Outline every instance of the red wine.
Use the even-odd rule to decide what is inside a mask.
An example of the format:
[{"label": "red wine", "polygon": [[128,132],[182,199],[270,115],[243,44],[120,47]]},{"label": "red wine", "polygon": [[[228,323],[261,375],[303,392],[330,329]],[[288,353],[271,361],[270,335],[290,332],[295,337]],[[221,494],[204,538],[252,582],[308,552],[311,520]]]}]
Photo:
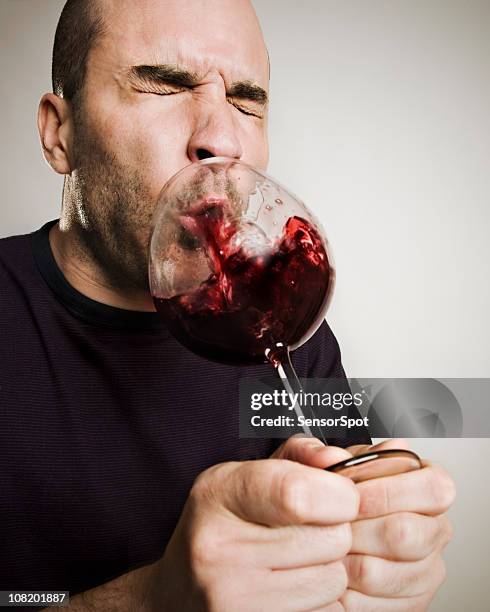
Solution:
[{"label": "red wine", "polygon": [[222,206],[214,206],[199,214],[183,216],[180,244],[185,248],[195,248],[196,244],[204,243],[214,273],[194,291],[166,299],[154,295],[155,306],[166,320],[170,330],[181,343],[194,352],[209,359],[227,363],[251,363],[266,362],[265,349],[273,349],[279,341],[293,350],[315,331],[323,319],[333,281],[333,273],[321,235],[311,223],[297,216],[290,217],[284,226],[282,236],[265,254],[247,254],[246,240],[237,240],[238,233],[244,229],[226,220]]}]

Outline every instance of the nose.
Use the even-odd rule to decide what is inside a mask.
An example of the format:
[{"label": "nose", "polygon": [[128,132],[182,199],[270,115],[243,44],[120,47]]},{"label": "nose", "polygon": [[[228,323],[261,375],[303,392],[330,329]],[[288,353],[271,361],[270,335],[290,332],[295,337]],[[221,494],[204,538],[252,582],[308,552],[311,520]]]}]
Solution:
[{"label": "nose", "polygon": [[212,157],[218,157],[223,156],[238,159],[242,158],[243,152],[242,147],[238,137],[236,124],[232,115],[233,111],[233,107],[225,100],[208,107],[199,119],[190,139],[188,146],[188,157],[193,162]]}]

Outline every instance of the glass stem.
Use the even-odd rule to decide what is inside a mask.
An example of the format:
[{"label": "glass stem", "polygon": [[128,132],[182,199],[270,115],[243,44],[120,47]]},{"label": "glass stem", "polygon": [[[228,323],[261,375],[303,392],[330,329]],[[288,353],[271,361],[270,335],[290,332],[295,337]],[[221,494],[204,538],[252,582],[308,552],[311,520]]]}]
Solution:
[{"label": "glass stem", "polygon": [[[304,390],[292,364],[290,357],[289,348],[281,343],[277,343],[274,351],[267,351],[266,356],[276,369],[284,387],[290,399],[294,401],[293,408],[297,417],[312,418],[316,418],[311,406],[305,405],[304,401],[299,403],[299,396],[304,400]],[[315,427],[314,430],[307,424],[302,424],[303,433],[308,437],[318,437],[325,445],[329,445],[320,427]],[[306,409],[309,415],[305,415],[303,409]]]}]

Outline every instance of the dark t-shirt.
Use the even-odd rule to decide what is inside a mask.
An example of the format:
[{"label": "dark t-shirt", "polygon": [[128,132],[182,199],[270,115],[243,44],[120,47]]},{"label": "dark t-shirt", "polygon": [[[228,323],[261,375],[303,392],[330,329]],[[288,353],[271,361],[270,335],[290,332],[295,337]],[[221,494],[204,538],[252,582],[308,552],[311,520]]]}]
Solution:
[{"label": "dark t-shirt", "polygon": [[[173,531],[195,477],[209,466],[225,461],[268,457],[280,441],[238,438],[238,380],[243,376],[260,377],[271,373],[267,364],[248,367],[217,364],[199,357],[182,347],[168,332],[156,313],[131,312],[107,306],[85,297],[68,284],[54,260],[47,237],[53,221],[34,234],[0,239],[0,590],[69,590],[72,595],[96,586],[160,557]],[[344,377],[338,344],[325,322],[314,336],[292,355],[299,376]],[[337,441],[342,445],[370,440],[366,437]]]}]

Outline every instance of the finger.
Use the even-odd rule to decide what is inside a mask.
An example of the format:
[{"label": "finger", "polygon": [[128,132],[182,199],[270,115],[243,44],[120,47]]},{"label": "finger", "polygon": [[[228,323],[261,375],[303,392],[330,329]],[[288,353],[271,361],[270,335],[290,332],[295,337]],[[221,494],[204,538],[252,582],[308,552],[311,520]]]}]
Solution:
[{"label": "finger", "polygon": [[410,612],[426,610],[432,597],[426,596],[422,596],[410,598],[400,598],[396,599],[390,598],[380,598],[368,596],[348,588],[340,600],[347,612]]},{"label": "finger", "polygon": [[240,519],[253,523],[271,526],[299,525],[303,524],[318,525],[330,525],[352,521],[357,515],[359,504],[359,497],[356,487],[350,480],[339,475],[285,460],[268,459],[239,463],[226,463],[208,471],[207,477],[198,479],[193,487],[198,489],[194,493],[201,498],[210,499],[215,506],[217,498],[224,508]]},{"label": "finger", "polygon": [[356,445],[348,447],[346,450],[355,456],[368,452],[379,450],[398,449],[409,449],[409,444],[407,440],[401,438],[397,438],[384,441],[375,445]]},{"label": "finger", "polygon": [[422,560],[414,562],[395,562],[366,555],[349,554],[343,561],[347,571],[349,588],[369,596],[395,598],[421,596],[436,589],[444,581],[446,573],[444,563],[439,553],[437,552]]},{"label": "finger", "polygon": [[[212,610],[239,610],[243,612],[259,611],[302,612],[345,612],[343,606],[337,602],[340,595],[335,599],[335,592],[344,592],[347,579],[344,567],[341,562],[336,562],[337,568],[331,568],[327,566],[320,566],[280,572],[271,572],[264,576],[262,568],[249,573],[250,582],[246,581],[236,585],[234,602],[230,609],[230,600],[226,603],[219,600],[219,596],[213,598],[216,605],[212,606]],[[252,590],[249,583],[253,585]]]},{"label": "finger", "polygon": [[275,451],[271,458],[286,459],[313,467],[324,468],[344,460],[351,458],[351,454],[347,451],[339,447],[331,446],[326,446],[316,438],[306,437],[302,434],[290,438]]},{"label": "finger", "polygon": [[326,606],[322,606],[321,608],[317,608],[311,612],[345,612],[345,609],[341,602],[338,601]]},{"label": "finger", "polygon": [[437,550],[441,550],[452,539],[453,531],[451,523],[446,515],[432,517],[415,513],[403,512],[375,518],[356,521],[351,524],[352,534],[352,542],[351,553],[364,554],[395,561],[412,561],[421,560]]},{"label": "finger", "polygon": [[387,477],[379,478],[362,482],[357,485],[361,498],[358,518],[369,518],[397,512],[414,512],[431,515],[437,515],[446,512],[453,502],[455,497],[455,489],[454,482],[446,471],[440,466],[425,462],[423,468],[409,472]]},{"label": "finger", "polygon": [[[348,554],[352,543],[350,522],[342,524],[324,527],[310,525],[272,528],[255,525],[240,543],[241,557],[249,560],[253,565],[273,570],[290,569],[323,564],[343,559]],[[232,529],[236,532],[236,524]]]},{"label": "finger", "polygon": [[[295,610],[308,611],[328,606],[339,600],[347,587],[347,576],[345,568],[342,562],[338,562],[283,571],[278,571],[270,573],[269,587],[272,591],[280,594],[272,610]],[[287,606],[278,604],[281,601],[287,602]]]}]

